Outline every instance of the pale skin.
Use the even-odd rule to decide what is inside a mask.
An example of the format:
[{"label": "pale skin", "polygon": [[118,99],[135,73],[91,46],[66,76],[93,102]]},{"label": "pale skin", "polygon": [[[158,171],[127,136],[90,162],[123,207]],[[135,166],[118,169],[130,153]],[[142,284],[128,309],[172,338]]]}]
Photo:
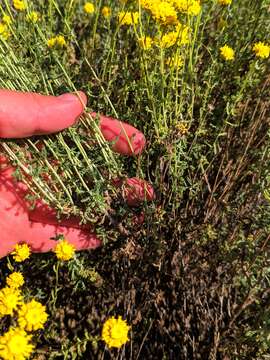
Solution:
[{"label": "pale skin", "polygon": [[[92,249],[100,246],[101,242],[93,231],[86,227],[81,227],[79,219],[74,218],[60,221],[56,219],[55,211],[51,209],[41,201],[33,212],[29,210],[29,206],[23,197],[29,192],[25,185],[15,180],[12,174],[14,170],[4,156],[0,156],[0,226],[1,230],[0,253],[0,258],[5,256],[12,252],[17,243],[27,243],[34,252],[45,252],[53,250],[56,244],[55,237],[60,234],[67,238],[69,242],[73,244],[77,250]],[[0,90],[0,138],[21,138],[36,135],[48,134],[60,131],[72,125],[77,121],[84,110],[87,100],[86,95],[81,92],[74,94],[64,94],[58,97],[48,96],[32,93],[24,93],[7,90]],[[118,140],[114,145],[114,150],[124,155],[136,155],[140,153],[145,145],[145,138],[138,130],[129,125],[108,117],[100,117],[100,128],[105,139],[109,141],[113,140],[116,135]],[[150,200],[154,198],[152,186],[139,179],[129,181],[133,186],[131,190],[132,196],[131,207],[143,200]],[[129,188],[125,199],[129,202]]]}]

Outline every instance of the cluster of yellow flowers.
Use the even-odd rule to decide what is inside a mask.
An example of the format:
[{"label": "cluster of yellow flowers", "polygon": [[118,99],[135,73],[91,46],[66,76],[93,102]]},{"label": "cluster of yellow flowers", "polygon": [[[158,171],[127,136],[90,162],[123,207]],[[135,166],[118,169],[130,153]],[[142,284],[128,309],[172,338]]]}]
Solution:
[{"label": "cluster of yellow flowers", "polygon": [[137,12],[132,12],[121,11],[118,15],[118,20],[120,25],[128,25],[137,24],[138,22],[139,17],[139,13]]},{"label": "cluster of yellow flowers", "polygon": [[154,19],[159,22],[166,25],[173,24],[177,23],[178,19],[176,10],[173,6],[173,5],[168,2],[164,1],[156,1],[155,5],[150,7],[149,9]]},{"label": "cluster of yellow flowers", "polygon": [[[185,13],[191,16],[195,16],[199,14],[201,10],[201,6],[199,0],[169,0],[165,1],[157,0],[138,0],[140,7],[150,13],[154,20],[161,24],[166,25],[178,24],[178,13]],[[130,25],[138,23],[139,13],[135,12],[121,11],[118,15],[119,25]]]},{"label": "cluster of yellow flowers", "polygon": [[189,130],[189,127],[187,123],[181,122],[177,124],[176,127],[176,128],[179,133],[179,134],[183,136],[187,134]]},{"label": "cluster of yellow flowers", "polygon": [[50,38],[47,40],[47,44],[49,48],[58,47],[62,48],[66,46],[66,41],[63,35],[57,35],[57,36]]},{"label": "cluster of yellow flowers", "polygon": [[[90,14],[94,13],[95,12],[95,8],[94,4],[90,2],[86,2],[84,5],[83,10],[84,8],[85,13]],[[106,18],[110,17],[111,15],[111,8],[107,6],[104,6],[101,10],[102,15]]]},{"label": "cluster of yellow flowers", "polygon": [[11,35],[9,27],[11,25],[12,21],[11,17],[5,14],[4,14],[0,23],[0,39],[7,40],[10,36]]},{"label": "cluster of yellow flowers", "polygon": [[[252,49],[255,54],[256,57],[264,59],[268,58],[270,54],[270,46],[262,42],[258,42],[253,45]],[[224,46],[220,48],[221,56],[227,61],[229,61],[234,60],[235,56],[235,52],[232,48],[227,45],[224,45]]]},{"label": "cluster of yellow flowers", "polygon": [[[54,251],[56,255],[56,257],[60,260],[66,261],[69,260],[74,257],[75,251],[75,246],[67,241],[66,239],[63,239],[58,241],[55,247]],[[29,258],[31,251],[30,247],[26,244],[16,244],[14,250],[11,254],[16,262],[22,262]]]},{"label": "cluster of yellow flowers", "polygon": [[153,39],[149,36],[144,35],[144,36],[138,38],[140,39],[138,39],[140,47],[144,49],[144,50],[148,50],[152,47],[153,41]]},{"label": "cluster of yellow flowers", "polygon": [[196,0],[173,0],[175,6],[178,11],[184,13],[188,14],[190,16],[196,16],[200,13],[201,9],[200,1]]},{"label": "cluster of yellow flowers", "polygon": [[[6,14],[4,14],[0,23],[0,39],[7,40],[11,35],[10,28],[11,23],[12,25],[12,20],[10,16]],[[39,13],[35,11],[32,11],[28,13],[27,12],[26,17],[25,17],[28,22],[36,23],[39,19]],[[14,1],[14,7],[19,10],[25,10],[25,3],[23,2],[18,2]]]},{"label": "cluster of yellow flowers", "polygon": [[26,4],[24,0],[13,0],[13,5],[16,10],[23,11],[26,9]]},{"label": "cluster of yellow flowers", "polygon": [[[31,300],[30,302],[24,302],[20,287],[24,284],[24,276],[19,272],[13,272],[6,278],[6,286],[0,290],[0,317],[9,316],[15,316],[18,324],[15,328],[13,325],[9,330],[0,337],[0,357],[4,360],[24,360],[29,358],[34,348],[33,344],[31,344],[32,335],[31,335],[26,332],[32,332],[44,328],[44,325],[48,317],[45,306],[35,300]],[[21,258],[23,254],[15,254]]]},{"label": "cluster of yellow flowers", "polygon": [[[162,32],[159,31],[157,36],[151,37],[146,34],[142,34],[138,39],[139,46],[144,50],[149,50],[154,46],[165,49],[169,48],[175,45],[182,46],[189,43],[191,35],[191,28],[188,26],[181,23],[178,18],[178,13],[186,14],[189,16],[193,16],[198,15],[201,10],[200,0],[169,0],[165,1],[157,0],[138,0],[139,6],[149,14],[157,24],[163,26]],[[122,11],[118,13],[118,21],[120,25],[136,25],[139,21],[139,12]],[[179,55],[174,58],[167,59],[166,63],[174,67],[180,67],[183,63],[183,58]],[[169,32],[167,29],[168,26]]]},{"label": "cluster of yellow flowers", "polygon": [[188,44],[189,42],[189,38],[191,31],[191,30],[188,26],[178,23],[174,31],[168,33],[163,35],[160,40],[160,44],[159,45],[163,48],[167,48],[177,44],[178,46]]},{"label": "cluster of yellow flowers", "polygon": [[[140,47],[144,50],[148,50],[152,48],[153,44],[161,48],[166,49],[171,47],[175,45],[180,46],[190,43],[189,42],[191,30],[188,26],[178,23],[176,26],[174,31],[171,31],[160,36],[159,38],[153,39],[151,37],[144,35],[138,39]],[[165,63],[170,67],[176,69],[182,67],[184,62],[182,57],[180,54],[176,54],[173,56],[167,58]]]},{"label": "cluster of yellow flowers", "polygon": [[28,13],[26,17],[26,20],[30,22],[35,23],[38,21],[40,16],[39,13],[35,11],[32,11]]},{"label": "cluster of yellow flowers", "polygon": [[164,24],[170,24],[178,22],[177,16],[177,12],[184,13],[190,16],[196,16],[200,13],[201,9],[200,0],[169,0],[165,1],[155,0],[138,0],[141,7],[149,11],[156,20]]},{"label": "cluster of yellow flowers", "polygon": [[268,58],[270,54],[270,46],[262,42],[258,42],[256,43],[255,43],[252,49],[257,57],[264,58]]},{"label": "cluster of yellow flowers", "polygon": [[178,69],[182,67],[184,63],[182,56],[179,54],[175,54],[174,56],[170,57],[167,58],[166,63],[170,68],[174,69]]}]

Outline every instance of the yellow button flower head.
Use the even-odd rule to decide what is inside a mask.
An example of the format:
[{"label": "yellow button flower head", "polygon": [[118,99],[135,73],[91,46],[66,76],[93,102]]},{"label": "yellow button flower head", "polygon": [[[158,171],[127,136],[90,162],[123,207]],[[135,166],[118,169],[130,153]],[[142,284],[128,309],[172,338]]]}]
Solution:
[{"label": "yellow button flower head", "polygon": [[26,244],[16,244],[14,251],[10,254],[12,254],[15,261],[18,262],[22,262],[28,258],[30,257],[31,252],[30,247]]},{"label": "yellow button flower head", "polygon": [[11,328],[10,330],[0,337],[0,355],[1,359],[6,360],[24,360],[29,359],[35,347],[30,343],[32,336],[27,334],[24,330],[17,328]]},{"label": "yellow button flower head", "polygon": [[36,330],[44,328],[44,325],[47,320],[48,316],[46,312],[46,307],[44,306],[40,303],[35,300],[32,300],[28,303],[24,303],[18,311],[18,321],[20,328],[30,332],[31,331],[36,331]]},{"label": "yellow button flower head", "polygon": [[0,290],[0,318],[6,315],[13,315],[14,310],[18,310],[17,309],[22,303],[22,296],[20,290],[14,288],[6,287]]},{"label": "yellow button flower head", "polygon": [[14,289],[21,287],[24,283],[24,279],[23,275],[19,272],[14,272],[8,276],[6,280],[7,285],[11,288],[16,288]]},{"label": "yellow button flower head", "polygon": [[2,18],[3,23],[7,25],[10,25],[12,22],[12,20],[10,16],[6,14],[4,14]]},{"label": "yellow button flower head", "polygon": [[61,47],[67,46],[66,45],[66,41],[64,37],[65,36],[59,35],[56,37],[56,43]]},{"label": "yellow button flower head", "polygon": [[95,9],[95,7],[92,3],[88,2],[86,3],[85,3],[84,7],[84,11],[89,14],[90,14],[94,13]]},{"label": "yellow button flower head", "polygon": [[224,46],[220,48],[221,56],[227,61],[229,61],[234,60],[235,54],[234,50],[230,47],[226,45],[224,45]]},{"label": "yellow button flower head", "polygon": [[39,19],[39,13],[35,11],[30,12],[29,15],[28,13],[26,17],[27,21],[34,23],[36,23]]},{"label": "yellow button flower head", "polygon": [[4,24],[5,23],[0,23],[0,39],[7,40],[8,40],[8,39],[10,36],[11,35],[8,28],[8,25]]},{"label": "yellow button flower head", "polygon": [[183,60],[182,56],[180,55],[175,54],[173,57],[169,57],[166,62],[166,64],[170,66],[170,67],[174,69],[178,69],[182,67],[184,63]]},{"label": "yellow button flower head", "polygon": [[160,1],[161,0],[141,0],[137,1],[139,2],[141,7],[147,10],[150,10],[156,6]]},{"label": "yellow button flower head", "polygon": [[139,17],[139,13],[137,12],[130,12],[121,11],[118,15],[118,20],[120,25],[128,25],[137,24],[138,22]]},{"label": "yellow button flower head", "polygon": [[262,42],[258,42],[256,43],[255,43],[252,49],[255,53],[256,57],[264,58],[268,58],[270,53],[270,46],[269,46]]},{"label": "yellow button flower head", "polygon": [[49,38],[47,41],[47,44],[49,48],[51,48],[55,46],[56,44],[56,38],[55,37],[51,37],[53,38]]},{"label": "yellow button flower head", "polygon": [[177,39],[177,32],[170,32],[168,33],[163,35],[157,43],[161,48],[168,48],[172,46],[176,43]]},{"label": "yellow button flower head", "polygon": [[165,1],[161,1],[156,4],[156,5],[151,7],[150,10],[152,14],[152,15],[155,19],[157,21],[164,24],[173,24],[177,22],[177,13],[174,7],[170,3]]},{"label": "yellow button flower head", "polygon": [[176,26],[177,42],[178,45],[184,45],[189,43],[190,39],[190,37],[191,29],[187,26],[180,23],[179,22]]},{"label": "yellow button flower head", "polygon": [[101,11],[102,15],[106,18],[110,17],[111,15],[111,8],[107,6],[104,6]]},{"label": "yellow button flower head", "polygon": [[201,9],[200,1],[196,0],[174,0],[175,6],[180,12],[185,13],[191,16],[196,16],[200,13]]},{"label": "yellow button flower head", "polygon": [[176,128],[182,136],[187,134],[189,130],[189,128],[187,124],[182,122],[178,123],[178,125],[177,123]]},{"label": "yellow button flower head", "polygon": [[25,4],[24,0],[13,0],[13,4],[14,8],[20,11],[22,11],[26,9],[26,2]]},{"label": "yellow button flower head", "polygon": [[73,245],[66,240],[64,240],[66,239],[58,241],[58,242],[56,246],[54,252],[55,250],[56,255],[59,260],[67,261],[74,257],[75,252],[75,248],[74,245]]},{"label": "yellow button flower head", "polygon": [[114,317],[109,318],[104,324],[103,326],[102,333],[102,339],[108,346],[109,347],[114,347],[119,348],[129,340],[128,336],[128,332],[130,328],[124,319],[123,321],[121,316],[117,319]]},{"label": "yellow button flower head", "polygon": [[218,0],[218,3],[222,5],[230,5],[232,2],[232,0]]},{"label": "yellow button flower head", "polygon": [[138,39],[140,47],[144,49],[145,50],[149,50],[151,48],[153,43],[153,39],[151,37],[147,36],[143,36]]},{"label": "yellow button flower head", "polygon": [[57,46],[61,48],[65,47],[67,45],[64,36],[60,35],[55,36],[57,37],[53,37],[47,40],[47,44],[49,48],[51,48]]}]

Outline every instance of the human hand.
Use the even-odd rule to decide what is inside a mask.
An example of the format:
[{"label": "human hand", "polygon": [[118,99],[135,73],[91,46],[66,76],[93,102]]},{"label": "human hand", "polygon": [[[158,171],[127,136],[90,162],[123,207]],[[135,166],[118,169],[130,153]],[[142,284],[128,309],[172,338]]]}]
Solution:
[{"label": "human hand", "polygon": [[[89,227],[80,225],[78,217],[59,221],[57,220],[55,211],[39,200],[34,210],[30,212],[30,206],[24,198],[29,191],[25,185],[15,180],[13,176],[14,169],[10,165],[5,157],[1,156],[0,161],[0,220],[1,232],[0,257],[5,256],[11,252],[17,243],[27,243],[34,252],[46,252],[54,249],[56,242],[53,238],[60,234],[66,237],[78,250],[96,248],[102,243]],[[48,134],[59,131],[74,124],[83,111],[87,100],[85,94],[81,92],[77,94],[64,94],[58,97],[48,96],[32,93],[24,93],[7,90],[0,90],[0,138],[20,138],[35,135]],[[105,139],[109,141],[116,140],[113,146],[114,150],[124,155],[135,155],[141,152],[145,144],[145,138],[138,130],[129,125],[114,119],[100,116],[100,129]],[[116,182],[116,186],[123,186],[123,195],[129,205],[134,206],[143,200],[151,200],[155,196],[152,187],[143,180],[134,178],[121,182]],[[95,116],[95,112],[90,115]]]}]

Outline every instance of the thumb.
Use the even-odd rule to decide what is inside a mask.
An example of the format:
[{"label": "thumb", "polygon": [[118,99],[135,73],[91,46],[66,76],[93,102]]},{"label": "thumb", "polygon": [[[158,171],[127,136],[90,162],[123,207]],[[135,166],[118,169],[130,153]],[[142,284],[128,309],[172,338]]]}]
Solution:
[{"label": "thumb", "polygon": [[83,111],[87,100],[86,96],[82,91],[75,94],[65,94],[58,96],[43,95],[36,93],[26,93],[4,89],[0,89],[0,137],[5,138],[21,138],[34,135],[48,134],[62,130],[74,124]]},{"label": "thumb", "polygon": [[47,97],[40,98],[40,106],[39,119],[37,119],[39,124],[39,129],[37,129],[36,134],[42,135],[44,134],[48,134],[60,131],[68,127],[73,125],[78,119],[82,113],[87,102],[87,96],[82,92],[80,91],[75,94],[67,93],[59,96],[55,98],[51,97],[51,103]]}]

